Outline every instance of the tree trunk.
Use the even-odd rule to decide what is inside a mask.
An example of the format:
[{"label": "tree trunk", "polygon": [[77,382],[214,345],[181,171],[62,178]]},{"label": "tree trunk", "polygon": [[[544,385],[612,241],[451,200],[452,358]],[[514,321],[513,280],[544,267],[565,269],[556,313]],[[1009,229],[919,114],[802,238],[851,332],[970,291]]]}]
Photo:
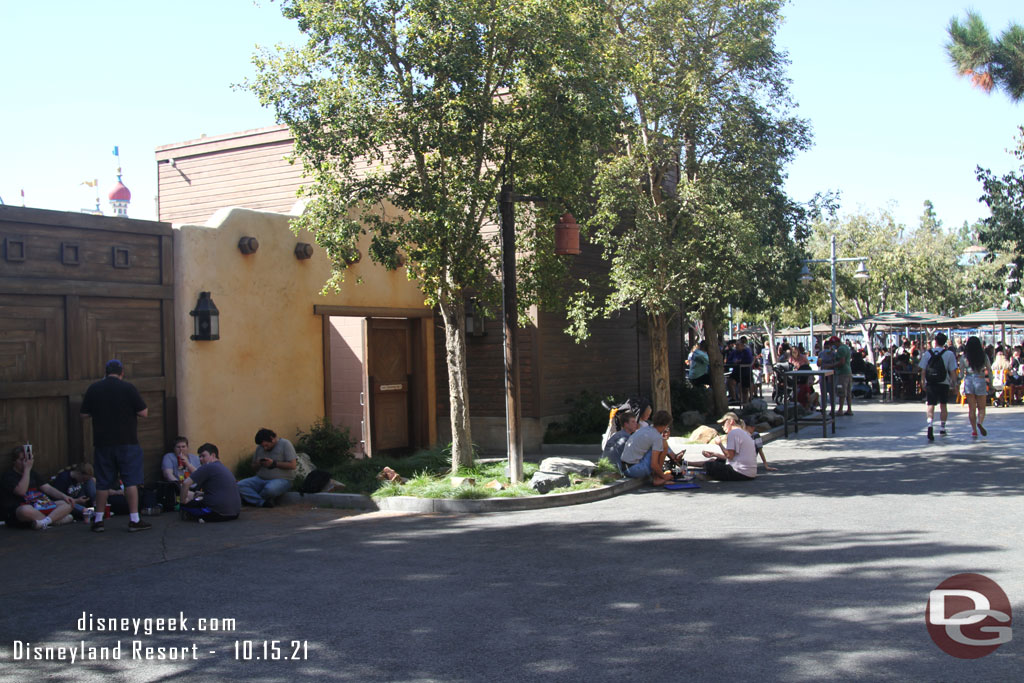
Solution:
[{"label": "tree trunk", "polygon": [[473,456],[471,430],[469,415],[468,380],[464,331],[465,327],[465,309],[461,294],[452,301],[441,300],[440,306],[445,328],[445,345],[449,384],[450,417],[452,437],[452,471],[456,472],[458,468],[472,466]]},{"label": "tree trunk", "polygon": [[666,410],[671,414],[671,400],[668,343],[668,317],[664,314],[648,314],[648,329],[651,357],[651,368],[652,404],[656,410]]},{"label": "tree trunk", "polygon": [[724,372],[724,360],[721,353],[720,336],[718,322],[712,313],[705,309],[701,313],[708,350],[714,413],[716,417],[725,413],[728,409]]}]

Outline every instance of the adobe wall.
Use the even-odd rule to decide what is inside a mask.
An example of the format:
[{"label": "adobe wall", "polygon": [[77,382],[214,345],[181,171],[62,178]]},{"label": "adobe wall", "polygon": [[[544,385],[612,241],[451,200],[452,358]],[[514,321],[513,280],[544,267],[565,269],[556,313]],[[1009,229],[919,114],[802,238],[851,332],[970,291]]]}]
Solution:
[{"label": "adobe wall", "polygon": [[[387,314],[382,309],[401,311],[426,311],[421,293],[402,270],[388,271],[365,258],[350,268],[340,293],[320,294],[330,272],[329,260],[308,233],[293,234],[289,226],[289,215],[236,208],[219,210],[205,225],[175,224],[175,310],[180,431],[196,446],[207,440],[219,446],[222,460],[230,467],[254,450],[253,436],[259,427],[268,427],[290,440],[324,414],[324,341],[323,316],[314,314],[314,306],[348,307],[352,316],[364,309],[378,316]],[[220,339],[216,341],[192,341],[193,323],[190,313],[201,291],[209,291],[220,312]],[[430,441],[436,441],[436,398],[434,394],[433,324],[426,324]],[[257,238],[259,249],[249,256],[241,253],[237,244],[243,235]],[[293,252],[298,241],[313,244],[313,258],[299,261]],[[368,239],[359,248],[365,255]]]}]

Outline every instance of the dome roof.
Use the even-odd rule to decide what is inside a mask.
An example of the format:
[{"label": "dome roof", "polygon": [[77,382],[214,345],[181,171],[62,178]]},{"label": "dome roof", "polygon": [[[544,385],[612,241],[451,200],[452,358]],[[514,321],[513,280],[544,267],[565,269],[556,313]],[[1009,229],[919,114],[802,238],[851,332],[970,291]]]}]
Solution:
[{"label": "dome roof", "polygon": [[114,201],[121,201],[130,202],[131,198],[131,194],[129,190],[119,179],[115,186],[113,187],[108,196],[109,200]]}]

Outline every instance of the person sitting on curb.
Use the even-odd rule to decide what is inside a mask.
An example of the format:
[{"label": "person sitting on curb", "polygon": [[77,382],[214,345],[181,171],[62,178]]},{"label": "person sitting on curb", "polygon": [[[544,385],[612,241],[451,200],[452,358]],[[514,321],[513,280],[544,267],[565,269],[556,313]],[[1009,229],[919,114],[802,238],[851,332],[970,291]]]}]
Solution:
[{"label": "person sitting on curb", "polygon": [[49,483],[59,492],[72,498],[74,518],[81,520],[85,518],[86,509],[94,505],[96,494],[96,488],[92,464],[83,462],[63,469],[50,479]]},{"label": "person sitting on curb", "polygon": [[621,474],[625,475],[625,468],[621,460],[622,453],[628,440],[639,427],[636,416],[627,410],[616,413],[613,419],[618,430],[607,439],[602,454]]},{"label": "person sitting on curb", "polygon": [[14,527],[42,530],[53,524],[61,524],[74,521],[70,515],[73,508],[73,500],[42,480],[33,469],[34,459],[31,450],[19,445],[13,451],[13,466],[0,477],[0,510],[6,523]]},{"label": "person sitting on curb", "polygon": [[[203,522],[222,522],[237,519],[240,513],[241,503],[239,488],[231,472],[219,459],[219,449],[214,445],[207,442],[198,448],[201,465],[197,468],[186,462],[189,473],[182,484],[180,508],[182,519],[193,519]],[[202,499],[197,499],[193,488],[203,492]]]},{"label": "person sitting on curb", "polygon": [[682,454],[674,455],[668,445],[668,431],[672,421],[671,415],[666,411],[660,410],[653,414],[651,426],[642,427],[629,437],[624,447],[621,457],[622,464],[626,467],[626,476],[632,478],[644,478],[650,476],[653,485],[660,486],[673,481],[673,474],[664,472],[664,461],[667,456],[674,460]]},{"label": "person sitting on curb", "polygon": [[279,437],[271,429],[261,428],[255,435],[255,442],[258,446],[252,457],[252,465],[259,468],[256,475],[239,481],[238,486],[243,501],[255,506],[273,507],[275,499],[281,496],[291,488],[297,466],[297,455],[290,441]]},{"label": "person sitting on curb", "polygon": [[752,481],[757,475],[757,462],[756,447],[742,420],[734,412],[727,412],[719,421],[725,431],[725,444],[719,443],[722,451],[722,455],[706,450],[702,454],[709,458],[704,464],[704,472],[707,478],[720,481]]}]

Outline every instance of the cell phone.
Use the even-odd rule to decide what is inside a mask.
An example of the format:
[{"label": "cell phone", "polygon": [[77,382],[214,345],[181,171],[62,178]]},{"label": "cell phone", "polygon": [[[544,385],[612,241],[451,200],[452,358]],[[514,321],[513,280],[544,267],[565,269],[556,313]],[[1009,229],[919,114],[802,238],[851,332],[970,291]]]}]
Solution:
[{"label": "cell phone", "polygon": [[31,444],[26,444],[23,446],[26,457],[31,459],[33,457],[32,446]]}]

